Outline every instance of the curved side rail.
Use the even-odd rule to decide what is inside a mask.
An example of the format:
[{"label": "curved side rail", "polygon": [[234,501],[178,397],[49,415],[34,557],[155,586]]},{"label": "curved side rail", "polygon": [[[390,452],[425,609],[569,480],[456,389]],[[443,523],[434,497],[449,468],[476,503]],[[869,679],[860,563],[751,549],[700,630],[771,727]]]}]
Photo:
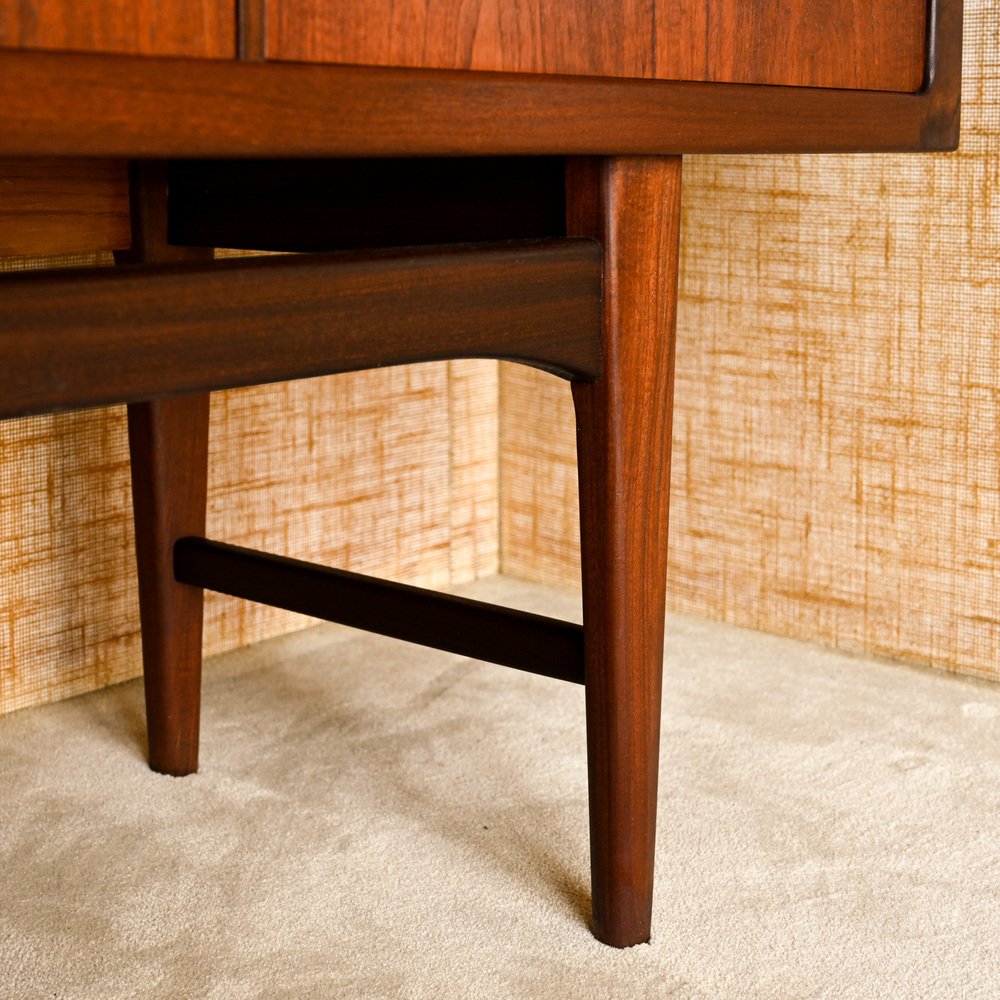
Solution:
[{"label": "curved side rail", "polygon": [[151,399],[391,365],[458,358],[487,357],[521,362],[573,380],[595,380],[601,371],[601,248],[594,240],[562,240],[393,251],[240,259],[208,263],[21,274],[0,278],[0,417]]}]

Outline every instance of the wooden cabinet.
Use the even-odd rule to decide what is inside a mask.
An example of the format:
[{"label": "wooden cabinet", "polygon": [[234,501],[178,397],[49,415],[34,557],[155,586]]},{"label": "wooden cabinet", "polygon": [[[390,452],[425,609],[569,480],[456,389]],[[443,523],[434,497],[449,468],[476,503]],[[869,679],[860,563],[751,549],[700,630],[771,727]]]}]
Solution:
[{"label": "wooden cabinet", "polygon": [[[392,634],[465,653],[454,635],[487,636],[483,658],[586,684],[595,934],[611,945],[648,940],[651,912],[673,361],[682,153],[946,150],[958,142],[962,0],[620,0],[241,0],[239,26],[229,5],[181,1],[5,3],[0,48],[85,50],[84,54],[0,50],[0,151],[52,165],[70,157],[131,159],[131,267],[115,273],[7,277],[0,300],[0,417],[118,401],[129,403],[151,758],[155,768],[180,775],[197,767],[202,587]],[[381,365],[472,356],[507,358],[545,368],[572,380],[577,414],[583,547],[583,629],[427,595],[193,537],[204,532],[209,390]],[[199,161],[186,175],[191,210],[215,227],[201,242],[231,247],[237,222],[245,245],[291,251],[315,244],[323,183],[383,216],[349,247],[378,245],[375,252],[211,265],[195,233],[174,226],[185,195],[168,160]],[[428,188],[453,218],[509,221],[500,249],[472,233],[459,249],[415,248],[403,207],[381,193],[413,183],[420,170],[458,170],[468,183]],[[555,182],[514,186],[486,178],[504,156],[519,157],[515,171],[555,162]],[[217,189],[247,181],[238,212],[218,212],[201,188],[212,173]],[[318,164],[317,196],[299,190],[288,161]],[[419,184],[410,196],[416,229],[438,234]],[[328,249],[344,249],[344,218],[332,218],[321,237]],[[354,592],[359,617],[345,617],[342,587]],[[585,364],[562,356],[579,336]],[[290,188],[298,216],[281,212]],[[572,337],[559,325],[576,315]],[[529,346],[510,344],[514,328]]]},{"label": "wooden cabinet", "polygon": [[[892,151],[952,148],[957,140],[959,75],[961,62],[961,0],[889,0],[865,5],[855,0],[623,0],[612,8],[585,0],[242,0],[239,22],[232,7],[164,1],[144,23],[135,8],[117,4],[105,22],[91,12],[112,9],[110,0],[93,5],[31,2],[16,7],[37,14],[33,20],[7,1],[0,36],[0,150],[6,156],[203,157],[304,157],[436,155],[621,155],[744,152]],[[145,56],[188,50],[232,56],[237,33],[244,59],[218,58],[189,62]],[[91,48],[95,54],[74,56],[25,50],[33,46]],[[117,47],[144,54],[139,57],[104,54]]]},{"label": "wooden cabinet", "polygon": [[852,0],[781,0],[775,3],[751,3],[744,0],[626,0],[613,4],[590,0],[450,0],[428,4],[425,0],[267,0],[267,58],[368,65],[480,70],[908,91],[919,89],[924,73],[927,8],[926,0],[893,0],[877,4]]}]

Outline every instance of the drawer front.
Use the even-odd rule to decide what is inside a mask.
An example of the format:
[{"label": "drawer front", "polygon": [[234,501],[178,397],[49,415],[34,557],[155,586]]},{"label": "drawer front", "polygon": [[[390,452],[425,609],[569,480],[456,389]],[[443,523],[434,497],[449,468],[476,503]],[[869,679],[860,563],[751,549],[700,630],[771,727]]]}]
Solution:
[{"label": "drawer front", "polygon": [[236,52],[236,6],[233,0],[72,0],[0,0],[0,47],[154,55],[233,58]]},{"label": "drawer front", "polygon": [[127,165],[120,161],[90,160],[0,160],[0,257],[113,250],[129,247],[130,230]]},{"label": "drawer front", "polygon": [[257,0],[266,4],[267,56],[272,59],[376,65],[486,70],[907,91],[920,89],[924,73],[927,0],[757,0],[623,0],[614,4],[592,0],[373,0]]}]

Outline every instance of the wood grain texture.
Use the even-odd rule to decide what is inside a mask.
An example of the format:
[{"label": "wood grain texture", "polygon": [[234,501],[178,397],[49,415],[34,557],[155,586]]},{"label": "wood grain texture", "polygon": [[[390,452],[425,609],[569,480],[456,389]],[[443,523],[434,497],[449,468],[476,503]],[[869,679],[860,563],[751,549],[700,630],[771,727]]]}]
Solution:
[{"label": "wood grain texture", "polygon": [[787,0],[766,4],[727,0],[623,0],[612,7],[590,0],[451,0],[429,4],[422,0],[268,0],[268,58],[354,64],[603,76],[908,91],[918,90],[924,77],[927,0],[891,0],[876,5],[855,0]]},{"label": "wood grain texture", "polygon": [[621,947],[648,941],[651,919],[656,811],[670,467],[671,421],[681,177],[680,158],[613,158],[606,161],[569,161],[567,177],[567,226],[571,233],[601,237],[605,254],[604,375],[592,384],[574,383],[579,470],[594,932],[601,941]]},{"label": "wood grain texture", "polygon": [[386,580],[199,537],[182,537],[174,547],[174,570],[177,580],[214,591],[410,642],[578,684],[584,684],[583,629],[577,624]]},{"label": "wood grain texture", "polygon": [[85,160],[0,160],[0,256],[58,254],[115,250],[128,247],[130,238],[128,199],[127,166],[124,161]]},{"label": "wood grain texture", "polygon": [[961,0],[937,0],[934,7],[932,71],[921,93],[887,93],[830,89],[319,65],[179,60],[0,51],[0,144],[10,155],[164,157],[319,157],[323,156],[657,154],[705,152],[882,151],[953,148],[957,140],[961,54]]},{"label": "wood grain texture", "polygon": [[177,777],[193,773],[198,769],[203,616],[202,589],[177,582],[173,576],[172,545],[181,535],[204,534],[206,516],[209,395],[202,395],[134,404],[128,407],[128,420],[142,640],[149,761],[152,770]]},{"label": "wood grain texture", "polygon": [[[143,400],[129,404],[127,412],[135,544],[141,626],[149,765],[154,771],[175,776],[191,774],[198,770],[203,622],[203,591],[175,581],[171,556],[175,539],[186,534],[204,534],[206,521],[210,399],[206,393],[165,400]],[[115,255],[120,266],[212,260],[212,249],[171,246],[167,238],[167,164],[153,161],[129,165],[129,197],[132,233],[130,249]]]},{"label": "wood grain texture", "polygon": [[81,2],[70,0],[5,0],[0,6],[0,46],[16,48],[175,56],[232,58],[235,54],[236,38],[235,8],[232,0],[209,0],[193,3],[183,0],[88,0]]},{"label": "wood grain texture", "polygon": [[6,277],[0,284],[0,413],[9,416],[251,385],[389,365],[456,358],[506,358],[587,380],[599,374],[600,250],[594,241],[577,239],[358,254],[273,256],[200,265]]}]

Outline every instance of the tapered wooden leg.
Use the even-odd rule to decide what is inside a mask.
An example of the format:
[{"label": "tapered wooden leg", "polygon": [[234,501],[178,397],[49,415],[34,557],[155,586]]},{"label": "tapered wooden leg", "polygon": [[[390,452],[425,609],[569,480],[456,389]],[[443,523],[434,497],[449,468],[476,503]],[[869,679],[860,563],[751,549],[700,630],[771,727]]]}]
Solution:
[{"label": "tapered wooden leg", "polygon": [[[205,534],[207,494],[207,457],[209,422],[209,395],[200,395],[137,403],[127,406],[150,768],[156,771],[179,776],[195,772],[198,766],[203,590],[174,581],[173,544],[180,536]],[[157,263],[212,258],[211,249],[173,247],[167,242],[166,165],[159,162],[136,162],[130,167],[131,250],[115,254],[118,264]]]},{"label": "tapered wooden leg", "polygon": [[129,432],[150,768],[156,771],[177,776],[195,772],[198,766],[203,594],[202,589],[175,582],[173,570],[173,543],[185,535],[205,536],[209,395],[202,395],[133,404],[128,407]]},{"label": "tapered wooden leg", "polygon": [[648,941],[651,924],[667,542],[672,393],[681,167],[680,157],[631,157],[569,161],[567,168],[568,223],[571,234],[600,238],[605,249],[604,375],[594,384],[573,384],[578,427],[594,935],[619,948]]}]

